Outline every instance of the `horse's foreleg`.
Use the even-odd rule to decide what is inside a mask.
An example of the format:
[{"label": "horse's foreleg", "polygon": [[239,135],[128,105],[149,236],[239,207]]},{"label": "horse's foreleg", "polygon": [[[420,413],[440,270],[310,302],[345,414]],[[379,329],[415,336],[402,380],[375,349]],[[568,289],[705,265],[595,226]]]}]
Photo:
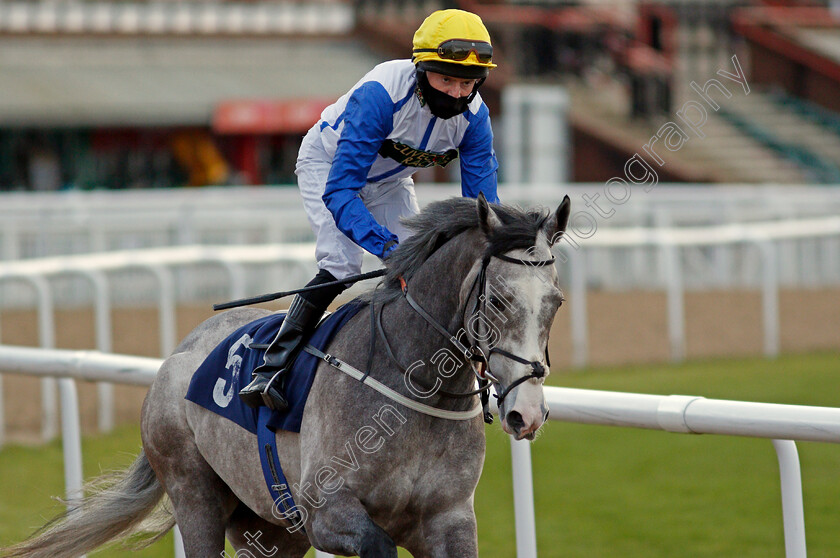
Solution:
[{"label": "horse's foreleg", "polygon": [[478,558],[477,526],[473,509],[470,505],[468,508],[446,511],[424,520],[421,528],[423,536],[423,549],[410,549],[414,556],[420,556],[432,558],[446,558],[456,556],[460,558]]},{"label": "horse's foreleg", "polygon": [[329,505],[314,511],[308,529],[310,538],[315,546],[321,550],[342,555],[356,555],[360,558],[397,558],[397,551],[395,543],[387,533],[373,521],[359,501],[351,495],[334,494],[329,496]]}]

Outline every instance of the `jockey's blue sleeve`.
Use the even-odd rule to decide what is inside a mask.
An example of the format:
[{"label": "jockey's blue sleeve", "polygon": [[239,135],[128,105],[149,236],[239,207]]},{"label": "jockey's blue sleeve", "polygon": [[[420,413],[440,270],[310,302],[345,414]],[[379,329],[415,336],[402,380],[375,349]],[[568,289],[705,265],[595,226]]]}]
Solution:
[{"label": "jockey's blue sleeve", "polygon": [[393,124],[394,103],[385,88],[379,82],[371,81],[357,88],[348,100],[344,114],[344,127],[340,136],[322,199],[335,220],[338,229],[360,246],[372,254],[382,258],[385,245],[391,241],[398,242],[398,237],[375,221],[358,194],[365,185],[368,174],[382,144],[392,130]]},{"label": "jockey's blue sleeve", "polygon": [[469,110],[464,113],[469,123],[459,149],[462,187],[462,196],[476,198],[482,191],[488,202],[499,203],[497,191],[497,174],[498,164],[493,147],[493,135],[487,106],[482,104],[477,114],[472,114]]}]

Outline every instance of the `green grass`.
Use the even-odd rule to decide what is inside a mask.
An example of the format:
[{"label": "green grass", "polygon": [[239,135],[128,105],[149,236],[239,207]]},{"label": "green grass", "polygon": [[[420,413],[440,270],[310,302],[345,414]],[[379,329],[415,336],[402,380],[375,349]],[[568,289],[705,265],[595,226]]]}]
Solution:
[{"label": "green grass", "polygon": [[[34,447],[9,446],[0,451],[0,546],[21,540],[63,510],[63,505],[55,499],[64,496],[63,461],[60,441],[55,441],[47,445]],[[83,438],[83,470],[87,479],[107,471],[127,468],[133,461],[141,446],[138,426],[123,426],[106,436],[88,437]],[[173,541],[171,533],[153,547],[132,554],[139,557],[153,557],[172,556]],[[122,556],[129,552],[125,549],[117,548],[96,553],[90,556]]]},{"label": "green grass", "polygon": [[[540,557],[754,557],[784,557],[781,506],[776,458],[770,441],[718,436],[693,436],[641,430],[550,422],[532,448]],[[678,366],[653,366],[591,370],[578,373],[553,373],[550,385],[647,393],[700,395],[713,398],[831,406],[840,406],[840,353],[779,358],[773,362],[760,359],[694,362]],[[40,448],[8,447],[0,451],[0,544],[20,540],[61,508],[49,498],[63,492],[60,444],[54,443]],[[840,481],[840,448],[830,444],[798,443],[802,467],[808,553],[811,558],[835,556],[840,545]],[[514,525],[509,440],[496,424],[487,428],[487,460],[476,497],[481,557],[507,557],[515,556]],[[137,427],[125,427],[108,436],[84,439],[85,472],[89,477],[103,470],[128,466],[139,447]],[[137,556],[172,556],[171,536]],[[118,549],[97,553],[100,557],[126,555],[126,550]]]}]

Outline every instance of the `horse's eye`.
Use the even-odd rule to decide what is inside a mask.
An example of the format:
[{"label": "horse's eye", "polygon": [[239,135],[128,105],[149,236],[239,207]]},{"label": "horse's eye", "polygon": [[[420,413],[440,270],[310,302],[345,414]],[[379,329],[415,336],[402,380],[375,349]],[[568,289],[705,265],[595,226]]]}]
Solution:
[{"label": "horse's eye", "polygon": [[497,297],[493,295],[491,295],[488,300],[494,307],[500,310],[504,310],[506,308],[505,307],[501,300]]}]

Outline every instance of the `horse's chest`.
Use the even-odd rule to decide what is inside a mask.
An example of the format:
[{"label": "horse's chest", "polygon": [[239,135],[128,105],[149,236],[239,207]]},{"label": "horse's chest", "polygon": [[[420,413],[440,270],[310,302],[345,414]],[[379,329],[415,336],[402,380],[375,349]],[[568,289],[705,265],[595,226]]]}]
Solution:
[{"label": "horse's chest", "polygon": [[462,501],[472,497],[480,476],[484,458],[484,438],[463,437],[453,443],[453,439],[431,430],[406,433],[402,443],[395,443],[390,453],[383,453],[382,457],[368,473],[369,484],[359,487],[361,492],[368,490],[367,496],[371,505],[381,509],[388,514],[397,514],[440,507],[455,501]]},{"label": "horse's chest", "polygon": [[[415,413],[400,407],[386,404],[362,420],[358,414],[354,422],[356,429],[324,427],[321,434],[330,436],[331,443],[312,444],[304,471],[306,479],[322,492],[328,493],[340,486],[354,492],[371,510],[379,510],[383,515],[404,513],[408,510],[434,505],[434,499],[440,501],[440,492],[446,492],[445,499],[463,499],[471,497],[480,476],[484,455],[483,428],[466,427],[459,434],[443,433],[440,418],[433,421],[417,420]],[[434,422],[438,428],[428,428],[428,422]]]}]

